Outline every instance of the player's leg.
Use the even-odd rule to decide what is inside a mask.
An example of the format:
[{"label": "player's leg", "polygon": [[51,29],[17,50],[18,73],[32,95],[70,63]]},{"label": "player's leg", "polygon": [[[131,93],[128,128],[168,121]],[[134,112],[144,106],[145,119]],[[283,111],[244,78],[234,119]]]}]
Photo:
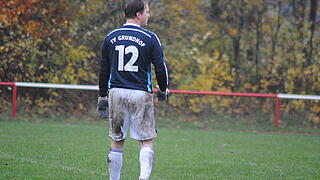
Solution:
[{"label": "player's leg", "polygon": [[108,154],[107,160],[109,171],[109,176],[110,180],[120,180],[120,175],[122,164],[122,158],[123,148],[125,140],[117,141],[112,140],[111,145],[111,147]]},{"label": "player's leg", "polygon": [[139,159],[140,163],[140,174],[139,179],[142,180],[146,180],[150,177],[152,169],[154,157],[153,144],[152,140],[143,140],[145,141],[140,141],[140,155]]},{"label": "player's leg", "polygon": [[128,128],[129,122],[129,120],[126,115],[127,110],[126,109],[121,101],[125,101],[123,100],[119,100],[121,99],[123,95],[122,95],[121,91],[116,88],[109,90],[109,135],[112,139],[111,146],[110,150],[108,154],[107,161],[109,170],[109,174],[110,180],[118,180],[120,179],[120,175],[122,164],[122,156],[123,148]]},{"label": "player's leg", "polygon": [[151,93],[146,92],[142,91],[138,91],[134,93],[133,99],[136,98],[135,103],[135,107],[134,111],[131,115],[130,122],[130,137],[139,141],[140,141],[140,159],[139,157],[140,163],[140,174],[139,179],[149,179],[151,174],[153,161],[154,157],[153,143],[152,141],[157,135],[155,128],[154,109],[153,101],[153,97]]}]

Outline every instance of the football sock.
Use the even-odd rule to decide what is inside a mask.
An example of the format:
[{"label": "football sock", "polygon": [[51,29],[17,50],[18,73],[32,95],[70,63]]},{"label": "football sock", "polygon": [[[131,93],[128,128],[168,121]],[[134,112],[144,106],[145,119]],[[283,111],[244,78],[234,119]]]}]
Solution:
[{"label": "football sock", "polygon": [[149,179],[150,173],[151,175],[153,161],[154,157],[154,153],[153,148],[152,146],[142,146],[140,150],[140,174],[139,179],[141,179],[145,180]]},{"label": "football sock", "polygon": [[122,163],[122,151],[124,150],[117,149],[113,149],[111,148],[109,153],[108,156],[107,161],[109,169],[109,174],[110,180],[120,180],[120,174]]}]

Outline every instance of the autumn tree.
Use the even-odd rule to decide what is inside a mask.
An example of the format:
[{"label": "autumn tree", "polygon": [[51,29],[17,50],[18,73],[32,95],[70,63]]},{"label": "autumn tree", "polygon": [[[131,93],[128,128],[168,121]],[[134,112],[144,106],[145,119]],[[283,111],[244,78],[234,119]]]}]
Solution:
[{"label": "autumn tree", "polygon": [[[170,74],[170,88],[176,89],[209,91],[305,94],[320,94],[320,60],[319,48],[320,36],[317,26],[319,22],[318,13],[319,9],[318,0],[237,0],[156,0],[150,1],[151,15],[147,28],[159,35],[163,47]],[[124,0],[50,0],[46,1],[34,0],[0,0],[0,81],[20,81],[77,84],[97,84],[98,63],[101,42],[106,34],[113,29],[122,25],[125,21],[123,13]],[[237,108],[232,104],[247,106],[249,111],[254,108],[268,110],[265,104],[257,104],[249,102],[234,102],[230,99],[197,97],[184,96],[171,101],[172,106],[188,112],[198,114],[215,110],[225,114],[231,106],[232,111]],[[19,95],[24,97],[26,104],[40,104],[42,108],[52,107],[67,99],[81,99],[75,94],[69,93],[58,94],[51,90],[42,95],[38,90]],[[289,113],[291,108],[297,111],[307,108],[312,110],[307,115],[312,123],[320,124],[319,105],[313,102],[292,101],[283,104],[283,108]],[[69,100],[66,105],[57,110],[66,113],[82,113],[73,109],[84,109],[87,101],[96,99],[88,96],[82,96],[80,105]]]}]

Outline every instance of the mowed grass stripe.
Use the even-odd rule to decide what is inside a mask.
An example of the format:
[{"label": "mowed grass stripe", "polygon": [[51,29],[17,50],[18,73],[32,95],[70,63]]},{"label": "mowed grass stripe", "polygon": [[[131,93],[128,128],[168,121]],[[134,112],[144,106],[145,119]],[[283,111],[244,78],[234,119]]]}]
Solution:
[{"label": "mowed grass stripe", "polygon": [[[159,129],[155,145],[156,154],[152,179],[162,179],[166,180],[175,179],[293,179],[320,179],[320,136],[314,136],[269,134],[241,132],[230,132],[187,129]],[[30,123],[10,121],[0,121],[0,179],[107,179],[107,169],[105,159],[109,144],[109,139],[107,135],[107,128],[102,126],[80,124],[46,123]],[[138,156],[140,152],[136,141],[128,140],[125,146],[122,174],[122,179],[137,179],[139,172]]]}]

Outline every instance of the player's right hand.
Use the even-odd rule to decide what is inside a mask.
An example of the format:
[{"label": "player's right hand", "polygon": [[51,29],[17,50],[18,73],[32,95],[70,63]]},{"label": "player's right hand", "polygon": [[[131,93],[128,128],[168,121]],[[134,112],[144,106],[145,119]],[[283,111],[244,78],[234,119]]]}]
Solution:
[{"label": "player's right hand", "polygon": [[98,100],[98,107],[97,109],[99,117],[106,118],[108,118],[108,98],[107,96],[105,97],[99,97]]},{"label": "player's right hand", "polygon": [[168,91],[167,87],[165,91],[161,91],[158,85],[157,87],[156,87],[158,91],[157,91],[156,95],[159,101],[164,101],[168,102],[169,94],[169,89]]}]

